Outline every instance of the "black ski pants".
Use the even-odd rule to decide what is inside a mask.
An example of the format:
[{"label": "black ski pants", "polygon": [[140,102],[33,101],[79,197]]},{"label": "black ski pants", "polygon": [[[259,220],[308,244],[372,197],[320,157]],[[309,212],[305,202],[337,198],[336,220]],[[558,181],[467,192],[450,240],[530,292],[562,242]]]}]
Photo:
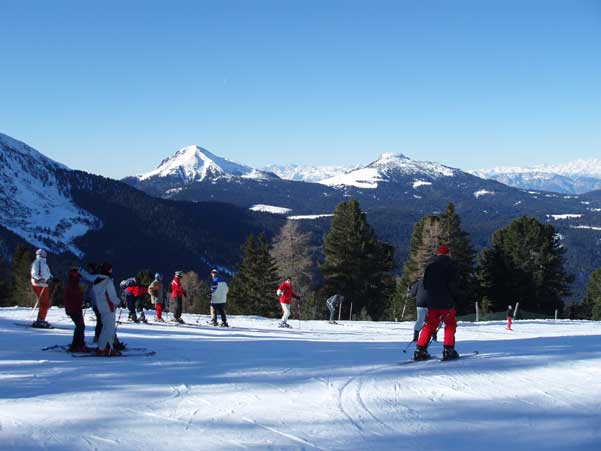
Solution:
[{"label": "black ski pants", "polygon": [[217,315],[219,314],[223,323],[227,323],[227,319],[225,311],[225,304],[223,303],[212,303],[211,306],[213,307],[213,311],[212,320],[214,323],[217,322]]},{"label": "black ski pants", "polygon": [[73,322],[74,322],[75,326],[71,348],[77,348],[85,345],[85,336],[84,338],[85,325],[82,311],[78,309],[78,311],[70,315],[69,315]]},{"label": "black ski pants", "polygon": [[181,318],[182,312],[182,297],[179,297],[175,298],[171,298],[171,302],[170,309],[173,314],[174,318],[179,320]]},{"label": "black ski pants", "polygon": [[96,323],[94,335],[94,342],[97,342],[99,338],[100,334],[102,330],[102,322],[100,313],[95,304],[92,308],[96,316]]}]

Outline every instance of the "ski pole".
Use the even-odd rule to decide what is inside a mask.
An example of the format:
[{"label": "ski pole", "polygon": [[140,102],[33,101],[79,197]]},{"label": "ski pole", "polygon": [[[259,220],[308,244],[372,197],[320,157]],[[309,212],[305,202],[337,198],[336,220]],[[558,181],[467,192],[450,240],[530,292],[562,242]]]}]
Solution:
[{"label": "ski pole", "polygon": [[[47,287],[42,287],[42,289],[39,296],[37,294],[36,297],[36,302],[34,306],[30,315],[29,321],[31,322],[33,319],[33,318],[35,311],[37,308],[41,297],[44,292],[45,289],[47,289]],[[35,295],[35,292],[34,293]]]},{"label": "ski pole", "polygon": [[301,325],[301,307],[300,298],[298,301],[298,320],[299,324],[298,327],[300,331]]}]

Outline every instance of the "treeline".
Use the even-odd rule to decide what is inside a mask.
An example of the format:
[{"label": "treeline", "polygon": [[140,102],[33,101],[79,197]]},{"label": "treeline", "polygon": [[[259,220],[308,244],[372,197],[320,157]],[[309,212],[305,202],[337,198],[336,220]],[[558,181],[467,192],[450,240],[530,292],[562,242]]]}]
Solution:
[{"label": "treeline", "polygon": [[[415,300],[408,295],[408,288],[422,276],[425,268],[435,255],[435,249],[440,245],[448,246],[459,271],[461,292],[457,302],[458,316],[472,314],[478,301],[481,313],[503,312],[509,304],[520,303],[520,309],[531,313],[552,316],[557,309],[563,317],[601,319],[601,269],[594,271],[590,278],[587,294],[583,302],[564,305],[564,299],[569,296],[573,278],[565,269],[565,249],[554,227],[527,216],[519,218],[493,234],[490,245],[477,253],[452,203],[440,214],[424,216],[416,223],[410,236],[408,255],[401,269],[395,266],[394,247],[378,239],[356,199],[336,206],[329,231],[324,236],[316,237],[302,230],[299,221],[288,220],[272,240],[262,233],[250,234],[242,248],[242,260],[229,284],[228,313],[274,317],[280,313],[276,289],[283,279],[290,277],[301,300],[293,309],[293,314],[306,319],[322,319],[326,317],[325,299],[337,292],[346,298],[340,313],[343,318],[382,320],[413,320],[415,315]],[[10,264],[0,261],[0,305],[32,305],[36,302],[29,284],[30,265],[34,258],[32,249],[25,245],[17,245]],[[209,311],[210,288],[209,275],[187,271],[183,283],[189,294],[184,312],[205,314]],[[52,292],[54,305],[61,305],[62,293],[60,282],[62,268],[54,274],[58,279]],[[149,285],[153,272],[146,270],[136,274],[140,284]],[[164,274],[164,283],[168,290],[172,274]]]},{"label": "treeline", "polygon": [[243,260],[231,283],[230,306],[231,313],[273,316],[279,314],[275,292],[278,282],[289,276],[302,298],[297,313],[306,319],[322,319],[326,317],[325,299],[335,293],[342,294],[349,301],[342,306],[341,317],[346,318],[382,320],[415,319],[415,300],[408,295],[408,288],[422,276],[425,268],[435,255],[435,249],[440,245],[447,245],[458,268],[461,290],[457,305],[458,316],[474,313],[476,301],[482,313],[503,312],[509,304],[520,303],[520,308],[531,313],[552,316],[557,309],[563,316],[597,318],[601,313],[601,269],[593,274],[587,298],[582,305],[564,305],[564,299],[569,296],[573,278],[565,269],[565,250],[554,227],[527,216],[519,218],[493,234],[490,246],[477,253],[468,234],[463,230],[460,217],[451,203],[441,214],[424,216],[415,225],[411,236],[408,256],[399,275],[395,277],[394,248],[377,238],[358,202],[353,200],[337,205],[330,229],[321,246],[311,245],[311,236],[303,233],[297,221],[288,221],[271,243],[263,235],[249,236],[243,250]]}]

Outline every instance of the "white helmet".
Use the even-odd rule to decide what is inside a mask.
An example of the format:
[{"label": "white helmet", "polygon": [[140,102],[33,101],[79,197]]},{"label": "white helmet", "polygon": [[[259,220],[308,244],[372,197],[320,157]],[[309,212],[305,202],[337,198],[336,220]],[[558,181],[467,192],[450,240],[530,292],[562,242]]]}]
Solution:
[{"label": "white helmet", "polygon": [[47,256],[47,252],[43,249],[38,249],[36,252],[36,256],[38,256],[42,258],[46,258]]}]

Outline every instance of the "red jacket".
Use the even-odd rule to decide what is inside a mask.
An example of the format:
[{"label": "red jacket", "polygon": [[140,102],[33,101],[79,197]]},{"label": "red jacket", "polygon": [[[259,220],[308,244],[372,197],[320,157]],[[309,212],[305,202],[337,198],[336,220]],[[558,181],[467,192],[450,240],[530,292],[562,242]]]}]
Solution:
[{"label": "red jacket", "polygon": [[182,287],[181,283],[181,279],[177,277],[174,277],[173,281],[171,283],[171,298],[175,299],[176,298],[180,298],[183,296],[187,295],[187,294],[186,290]]},{"label": "red jacket", "polygon": [[293,298],[297,298],[298,297],[294,291],[291,283],[286,281],[279,286],[277,290],[282,293],[279,299],[280,303],[286,304],[290,304]]},{"label": "red jacket", "polygon": [[65,311],[67,315],[76,314],[79,310],[81,313],[83,301],[83,293],[79,285],[79,278],[75,279],[70,278],[64,289],[64,299]]},{"label": "red jacket", "polygon": [[132,293],[134,297],[139,297],[144,295],[147,294],[148,290],[147,287],[140,285],[136,285],[132,287],[130,288],[132,288],[131,293]]}]

